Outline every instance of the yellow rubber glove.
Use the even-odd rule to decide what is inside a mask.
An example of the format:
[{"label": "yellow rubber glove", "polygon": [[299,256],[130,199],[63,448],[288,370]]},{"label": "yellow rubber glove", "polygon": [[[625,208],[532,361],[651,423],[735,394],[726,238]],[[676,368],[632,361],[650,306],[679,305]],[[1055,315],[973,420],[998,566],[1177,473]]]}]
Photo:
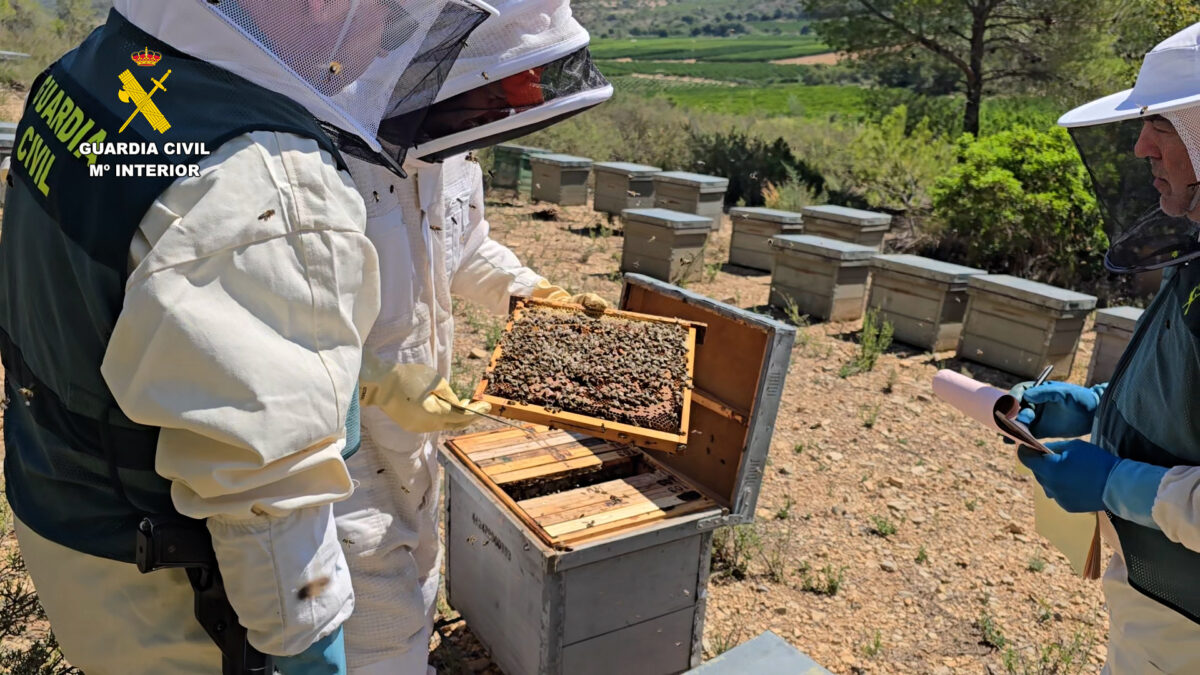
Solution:
[{"label": "yellow rubber glove", "polygon": [[531,298],[559,303],[579,304],[589,311],[600,312],[610,308],[610,304],[597,294],[593,293],[585,293],[573,295],[561,287],[550,284],[547,280],[543,279],[534,287]]},{"label": "yellow rubber glove", "polygon": [[422,364],[399,364],[385,363],[368,350],[364,350],[359,380],[361,406],[377,406],[401,428],[414,433],[460,430],[481,419],[478,413],[487,414],[491,409],[487,401],[462,402],[446,380],[432,367]]}]

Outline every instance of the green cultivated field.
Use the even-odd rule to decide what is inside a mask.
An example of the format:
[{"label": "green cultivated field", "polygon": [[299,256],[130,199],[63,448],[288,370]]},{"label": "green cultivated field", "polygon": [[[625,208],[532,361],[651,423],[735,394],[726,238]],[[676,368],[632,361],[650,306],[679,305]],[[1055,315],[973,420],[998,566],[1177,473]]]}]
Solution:
[{"label": "green cultivated field", "polygon": [[670,60],[679,61],[692,59],[711,62],[763,62],[825,53],[830,50],[814,36],[756,36],[743,37],[697,37],[609,39],[595,39],[591,45],[591,52],[596,59],[619,59],[628,58],[637,61]]},{"label": "green cultivated field", "polygon": [[611,78],[617,91],[627,94],[650,97],[663,97],[681,107],[704,111],[758,117],[786,115],[806,117],[857,117],[863,113],[865,90],[856,86],[785,84],[758,86],[734,86],[711,84],[703,84],[622,76]]},{"label": "green cultivated field", "polygon": [[743,84],[765,84],[803,81],[806,66],[773,64],[764,62],[704,62],[700,63],[599,61],[597,65],[604,74],[610,78],[635,74],[660,75],[675,77],[689,77]]}]

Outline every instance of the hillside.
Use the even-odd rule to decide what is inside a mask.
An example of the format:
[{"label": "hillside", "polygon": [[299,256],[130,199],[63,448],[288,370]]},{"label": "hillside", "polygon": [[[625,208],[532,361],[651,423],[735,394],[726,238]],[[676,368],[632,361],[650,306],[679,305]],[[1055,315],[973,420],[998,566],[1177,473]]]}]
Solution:
[{"label": "hillside", "polygon": [[736,0],[583,0],[572,4],[573,11],[580,21],[592,31],[594,37],[666,36],[782,35],[807,35],[810,30],[797,3],[780,0],[756,0],[752,2],[740,2]]}]

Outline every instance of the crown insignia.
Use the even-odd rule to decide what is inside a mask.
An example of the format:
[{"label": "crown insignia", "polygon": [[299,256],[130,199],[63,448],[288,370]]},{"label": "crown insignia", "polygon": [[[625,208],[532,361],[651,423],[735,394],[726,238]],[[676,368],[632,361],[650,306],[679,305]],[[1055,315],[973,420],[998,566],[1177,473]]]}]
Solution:
[{"label": "crown insignia", "polygon": [[146,48],[141,51],[135,52],[131,54],[131,58],[137,65],[147,67],[156,65],[163,56],[159,53]]}]

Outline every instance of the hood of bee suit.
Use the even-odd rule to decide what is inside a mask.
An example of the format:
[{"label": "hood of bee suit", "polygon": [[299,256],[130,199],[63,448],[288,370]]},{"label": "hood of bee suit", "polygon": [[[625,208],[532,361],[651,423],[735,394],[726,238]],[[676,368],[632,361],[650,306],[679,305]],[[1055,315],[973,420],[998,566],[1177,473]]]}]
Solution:
[{"label": "hood of bee suit", "polygon": [[1170,122],[1184,143],[1194,169],[1200,169],[1200,23],[1196,23],[1163,41],[1146,54],[1134,87],[1084,104],[1063,115],[1058,124],[1067,127],[1091,176],[1094,190],[1103,214],[1105,229],[1111,243],[1104,262],[1109,270],[1118,273],[1134,273],[1177,265],[1200,258],[1200,223],[1193,218],[1200,201],[1200,184],[1191,184],[1190,205],[1180,213],[1177,205],[1167,205],[1156,186],[1151,161],[1136,156],[1134,149],[1142,133],[1145,122],[1159,116]]},{"label": "hood of bee suit", "polygon": [[328,130],[343,151],[368,158],[379,155],[378,126],[387,111],[401,104],[429,106],[440,87],[430,85],[429,78],[447,74],[450,68],[430,63],[429,59],[453,62],[471,32],[495,11],[481,0],[114,0],[114,8],[136,26],[180,50],[286,96],[306,107]]},{"label": "hood of bee suit", "polygon": [[587,48],[591,37],[572,15],[569,0],[509,0],[495,3],[499,15],[488,19],[474,32],[450,69],[433,106],[425,110],[394,110],[380,126],[380,140],[384,147],[398,156],[411,147],[413,156],[429,162],[508,140],[561,121],[610,99],[614,88],[595,67]]}]

